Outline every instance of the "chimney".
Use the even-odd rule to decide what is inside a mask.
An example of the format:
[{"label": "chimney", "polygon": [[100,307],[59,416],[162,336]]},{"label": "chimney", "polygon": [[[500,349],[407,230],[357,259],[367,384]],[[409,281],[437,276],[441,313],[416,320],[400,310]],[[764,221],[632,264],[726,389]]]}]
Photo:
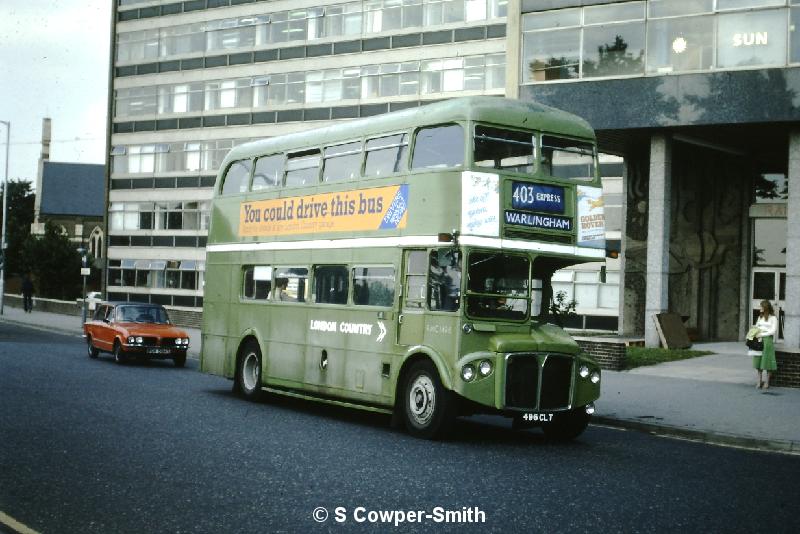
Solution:
[{"label": "chimney", "polygon": [[33,233],[38,233],[40,208],[42,193],[42,184],[44,163],[49,160],[50,155],[51,133],[51,118],[43,118],[42,125],[42,141],[41,154],[38,163],[38,168],[36,184],[34,214]]}]

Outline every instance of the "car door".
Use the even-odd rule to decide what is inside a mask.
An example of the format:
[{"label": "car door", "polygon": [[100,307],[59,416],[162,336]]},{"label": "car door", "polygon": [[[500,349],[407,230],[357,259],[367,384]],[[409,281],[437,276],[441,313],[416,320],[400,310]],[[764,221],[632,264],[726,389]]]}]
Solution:
[{"label": "car door", "polygon": [[95,340],[94,345],[99,349],[109,351],[113,349],[114,332],[112,319],[114,314],[115,306],[104,305],[100,311],[94,324],[95,333],[93,339]]}]

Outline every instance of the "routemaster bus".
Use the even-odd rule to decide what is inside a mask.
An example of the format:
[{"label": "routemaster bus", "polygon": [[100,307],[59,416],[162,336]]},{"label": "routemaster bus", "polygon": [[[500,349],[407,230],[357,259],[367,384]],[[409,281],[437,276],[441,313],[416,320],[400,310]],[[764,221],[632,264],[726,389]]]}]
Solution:
[{"label": "routemaster bus", "polygon": [[264,391],[390,414],[413,435],[432,439],[445,434],[457,416],[485,412],[507,415],[522,426],[541,426],[547,435],[561,440],[576,437],[586,428],[600,390],[600,368],[567,333],[550,322],[551,278],[556,270],[577,263],[602,260],[605,255],[601,192],[594,132],[583,119],[539,104],[494,97],[466,97],[239,145],[226,156],[216,181],[208,241],[202,331],[201,370],[233,379],[235,390],[248,399],[258,399]]}]

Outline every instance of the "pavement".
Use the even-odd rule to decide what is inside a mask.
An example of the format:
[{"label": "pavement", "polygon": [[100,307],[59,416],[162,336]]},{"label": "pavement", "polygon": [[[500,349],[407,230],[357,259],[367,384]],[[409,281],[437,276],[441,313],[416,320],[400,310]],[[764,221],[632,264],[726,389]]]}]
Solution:
[{"label": "pavement", "polygon": [[[712,355],[618,372],[604,371],[600,397],[592,423],[713,444],[800,455],[800,389],[771,387],[768,391],[755,389],[755,374],[743,343],[738,342],[696,343],[693,349],[713,351]],[[6,306],[0,321],[82,336],[81,317],[37,311],[26,313],[21,309]],[[192,328],[185,328],[191,340],[189,356],[198,359],[200,350],[200,330]]]}]

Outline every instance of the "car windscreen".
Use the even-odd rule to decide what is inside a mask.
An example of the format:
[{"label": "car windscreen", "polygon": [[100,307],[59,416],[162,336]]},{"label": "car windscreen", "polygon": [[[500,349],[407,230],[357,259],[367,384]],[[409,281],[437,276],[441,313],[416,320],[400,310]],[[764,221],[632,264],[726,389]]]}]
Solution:
[{"label": "car windscreen", "polygon": [[164,308],[151,306],[142,306],[130,305],[128,306],[121,306],[117,308],[117,322],[124,322],[153,323],[160,324],[165,324],[169,322],[166,310]]}]

